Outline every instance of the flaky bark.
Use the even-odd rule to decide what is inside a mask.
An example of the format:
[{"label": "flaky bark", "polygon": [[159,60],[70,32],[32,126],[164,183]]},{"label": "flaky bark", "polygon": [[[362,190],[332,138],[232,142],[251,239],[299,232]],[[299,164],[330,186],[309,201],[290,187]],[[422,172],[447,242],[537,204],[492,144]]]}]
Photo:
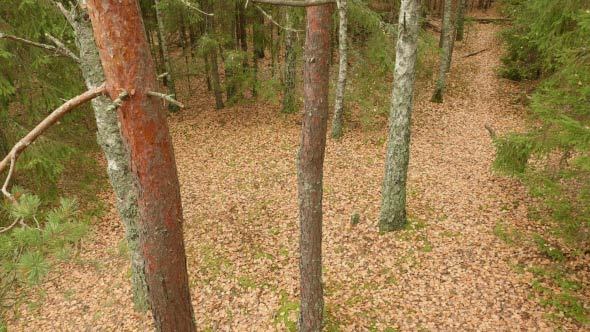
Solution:
[{"label": "flaky bark", "polygon": [[293,26],[293,13],[291,8],[287,8],[286,13],[286,23],[288,30],[285,31],[285,56],[284,79],[284,89],[282,105],[282,112],[287,113],[296,113],[296,93],[295,89],[296,83],[296,59],[297,57],[295,47],[295,32],[292,30]]},{"label": "flaky bark", "polygon": [[399,17],[399,25],[396,49],[396,58],[394,82],[389,121],[389,130],[386,160],[385,174],[383,182],[382,199],[379,227],[381,231],[389,231],[402,228],[406,223],[406,193],[407,173],[410,154],[410,128],[415,80],[419,26],[419,15],[420,5],[419,0],[402,0]]},{"label": "flaky bark", "polygon": [[432,102],[441,103],[443,102],[443,97],[445,86],[447,72],[450,65],[451,45],[452,32],[451,17],[452,0],[445,0],[444,7],[443,23],[441,32],[443,44],[440,54],[439,76],[436,85],[435,90],[431,99]]},{"label": "flaky bark", "polygon": [[322,283],[322,206],[323,184],[323,166],[325,151],[328,111],[329,67],[332,5],[307,7],[307,17],[305,51],[304,82],[305,110],[303,117],[301,143],[298,158],[298,186],[301,230],[300,235],[300,280],[301,306],[299,322],[300,332],[321,332],[324,303]]},{"label": "flaky bark", "polygon": [[335,107],[334,116],[332,126],[332,138],[340,138],[342,135],[342,127],[344,108],[344,101],[347,79],[347,68],[348,64],[347,47],[347,0],[337,0],[339,16],[339,74],[336,88]]},{"label": "flaky bark", "polygon": [[[176,98],[175,77],[173,70],[173,66],[166,39],[165,28],[161,11],[159,7],[160,5],[160,0],[155,0],[155,7],[158,29],[160,46],[162,53],[163,60],[167,74],[166,85],[168,91],[168,95],[173,96],[171,97]],[[169,102],[168,109],[172,112],[176,112],[180,109],[175,105]]]},{"label": "flaky bark", "polygon": [[[99,96],[92,101],[97,127],[97,132],[98,141],[105,155],[107,162],[107,169],[110,181],[117,199],[117,208],[125,229],[128,246],[130,251],[131,265],[131,277],[134,303],[136,308],[141,311],[148,310],[147,295],[147,288],[145,280],[143,261],[139,248],[137,224],[138,214],[138,204],[137,200],[139,195],[137,184],[131,173],[127,149],[123,142],[119,128],[117,114],[113,111],[110,99],[105,96]],[[68,11],[61,7],[64,14],[72,26],[79,51],[80,67],[87,86],[90,89],[100,86],[105,80],[104,74],[95,42],[91,24],[85,12],[80,10],[75,7]]]},{"label": "flaky bark", "polygon": [[138,202],[138,224],[140,248],[145,261],[145,273],[149,300],[155,322],[155,328],[159,331],[195,331],[194,319],[189,290],[182,228],[183,218],[178,179],[172,142],[168,129],[165,112],[160,101],[148,95],[150,91],[157,91],[156,73],[146,37],[138,1],[100,0],[88,0],[88,8],[107,84],[108,93],[113,99],[122,91],[128,91],[130,95],[118,110],[122,136],[129,149],[132,173],[138,184],[139,193]]}]

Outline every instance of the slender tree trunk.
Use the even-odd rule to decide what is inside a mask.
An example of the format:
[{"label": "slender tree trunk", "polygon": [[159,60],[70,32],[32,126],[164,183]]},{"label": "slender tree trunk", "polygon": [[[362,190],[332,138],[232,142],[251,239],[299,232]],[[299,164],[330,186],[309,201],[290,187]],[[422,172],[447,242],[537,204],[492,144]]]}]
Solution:
[{"label": "slender tree trunk", "polygon": [[390,231],[403,228],[407,221],[406,216],[406,193],[407,173],[410,154],[410,130],[416,69],[419,26],[420,0],[402,0],[399,15],[399,27],[396,51],[396,58],[394,82],[389,122],[389,132],[386,159],[385,175],[383,180],[382,203],[379,224],[380,231]]},{"label": "slender tree trunk", "polygon": [[219,70],[218,65],[218,60],[217,49],[213,48],[209,55],[211,66],[211,79],[216,102],[216,109],[220,109],[224,108],[223,94],[220,82]]},{"label": "slender tree trunk", "polygon": [[[132,176],[128,158],[129,153],[123,142],[119,128],[117,114],[109,109],[113,103],[105,96],[100,96],[92,100],[97,126],[98,140],[107,160],[109,178],[117,199],[117,208],[122,221],[125,227],[127,242],[130,251],[131,265],[131,277],[134,303],[137,310],[144,311],[148,309],[147,290],[144,271],[144,261],[139,248],[139,237],[137,225],[138,221],[138,186],[136,181]],[[104,74],[99,55],[94,38],[91,24],[85,12],[74,7],[66,16],[74,31],[79,52],[80,67],[88,89],[96,88],[102,85],[105,80]]]},{"label": "slender tree trunk", "polygon": [[431,99],[432,102],[441,103],[443,102],[443,97],[445,85],[446,77],[450,63],[449,59],[451,50],[451,38],[452,34],[451,19],[451,10],[452,0],[445,0],[445,6],[444,10],[443,23],[441,31],[441,35],[443,36],[443,45],[442,50],[440,53],[440,62],[439,75],[433,96]]},{"label": "slender tree trunk", "polygon": [[464,37],[464,25],[465,5],[465,1],[467,0],[459,0],[457,11],[456,24],[456,40],[458,41],[462,41]]},{"label": "slender tree trunk", "polygon": [[335,106],[334,116],[332,126],[332,137],[337,139],[341,137],[342,133],[344,106],[344,101],[347,79],[348,53],[347,46],[347,0],[337,0],[339,16],[339,72],[337,85],[336,89]]},{"label": "slender tree trunk", "polygon": [[[288,30],[285,34],[285,56],[284,79],[284,89],[282,105],[282,112],[287,113],[296,113],[296,93],[295,89],[296,83],[296,56],[297,58],[294,42],[295,44],[295,32]],[[293,8],[286,8],[286,25],[289,29],[293,29]]]},{"label": "slender tree trunk", "polygon": [[183,222],[179,185],[172,142],[168,129],[166,115],[159,100],[149,96],[147,92],[157,90],[156,74],[152,57],[149,51],[138,1],[102,0],[88,0],[88,7],[110,97],[114,100],[123,90],[131,94],[118,109],[121,133],[129,149],[132,173],[138,184],[139,195],[138,200],[138,224],[140,248],[145,261],[144,267],[150,305],[155,322],[156,330],[165,332],[180,331],[195,331],[194,317],[189,290],[182,226]]},{"label": "slender tree trunk", "polygon": [[[156,16],[158,28],[159,33],[163,60],[167,74],[166,86],[168,91],[168,95],[170,95],[174,98],[176,98],[175,80],[175,76],[173,70],[171,59],[167,44],[164,24],[162,15],[161,11],[159,7],[160,3],[160,0],[155,0],[155,4]],[[178,106],[172,103],[168,103],[168,108],[170,112],[176,112],[180,109]]]},{"label": "slender tree trunk", "polygon": [[264,18],[261,13],[255,11],[255,17],[253,21],[252,27],[253,31],[253,43],[255,55],[257,58],[261,59],[265,57],[265,51],[264,53],[265,45],[264,22]]},{"label": "slender tree trunk", "polygon": [[329,73],[330,39],[333,9],[332,5],[306,7],[307,15],[304,78],[305,112],[303,118],[301,144],[298,157],[298,185],[301,229],[300,238],[300,280],[301,306],[299,322],[300,332],[321,332],[324,304],[322,282],[322,206],[323,184],[323,166],[325,151],[328,111]]}]

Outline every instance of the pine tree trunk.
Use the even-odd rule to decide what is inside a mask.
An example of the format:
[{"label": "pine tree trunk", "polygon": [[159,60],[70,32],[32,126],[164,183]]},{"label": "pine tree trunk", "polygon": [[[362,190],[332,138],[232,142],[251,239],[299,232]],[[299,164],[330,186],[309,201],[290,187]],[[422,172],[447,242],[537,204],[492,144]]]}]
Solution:
[{"label": "pine tree trunk", "polygon": [[300,235],[300,280],[301,306],[299,322],[300,332],[321,332],[324,303],[322,283],[322,206],[323,184],[323,166],[325,151],[328,111],[329,69],[330,43],[332,16],[333,9],[332,5],[306,7],[307,14],[304,77],[305,112],[303,118],[301,143],[298,158],[298,186],[301,230]]},{"label": "pine tree trunk", "polygon": [[[295,32],[288,30],[285,34],[285,56],[284,79],[284,89],[282,105],[282,113],[296,113],[296,60],[297,57],[294,42],[295,44]],[[289,29],[293,29],[293,8],[286,8],[286,25]]]},{"label": "pine tree trunk", "polygon": [[462,41],[464,37],[464,27],[465,5],[465,1],[467,0],[459,0],[457,11],[456,26],[456,40],[458,41]]},{"label": "pine tree trunk", "polygon": [[[106,96],[100,96],[92,100],[97,125],[98,141],[105,155],[108,167],[107,169],[110,181],[117,199],[117,208],[121,219],[124,225],[131,261],[131,278],[134,303],[137,310],[144,311],[148,309],[147,290],[144,271],[144,261],[139,248],[139,237],[137,225],[138,221],[138,198],[139,194],[137,183],[131,173],[128,157],[129,153],[123,142],[119,128],[117,114],[109,109],[112,103]],[[104,74],[95,42],[91,24],[85,12],[74,9],[69,12],[68,20],[73,28],[79,53],[81,71],[88,89],[99,87],[105,80]]]},{"label": "pine tree trunk", "polygon": [[402,0],[399,15],[399,27],[396,51],[396,59],[393,92],[389,121],[389,130],[385,172],[382,194],[382,203],[379,224],[380,231],[390,231],[400,229],[407,223],[406,214],[406,193],[407,173],[410,154],[410,130],[414,91],[418,41],[420,4],[419,0]]},{"label": "pine tree trunk", "polygon": [[121,132],[129,150],[132,173],[138,184],[138,215],[139,245],[145,261],[144,267],[149,299],[156,330],[165,332],[180,331],[195,331],[194,318],[189,289],[182,227],[183,221],[179,185],[173,148],[165,112],[160,101],[147,95],[158,88],[153,60],[149,51],[138,1],[102,0],[88,0],[88,7],[110,97],[114,99],[124,90],[131,94],[118,109]]},{"label": "pine tree trunk", "polygon": [[[159,34],[160,38],[159,39],[161,49],[166,72],[167,72],[167,76],[166,85],[168,94],[174,98],[176,98],[175,79],[172,63],[167,44],[164,24],[162,15],[161,11],[159,7],[160,3],[160,0],[155,0],[155,4],[156,16]],[[168,103],[168,108],[170,112],[176,112],[180,109],[178,106],[172,103]]]},{"label": "pine tree trunk", "polygon": [[347,68],[348,64],[347,47],[347,0],[337,0],[339,16],[339,71],[338,80],[336,88],[335,107],[334,116],[332,126],[332,137],[337,139],[341,137],[342,133],[344,106],[344,101],[347,79]]},{"label": "pine tree trunk", "polygon": [[436,85],[434,93],[431,99],[432,102],[441,103],[443,102],[443,97],[445,85],[446,77],[450,63],[449,59],[451,50],[451,38],[452,34],[451,17],[451,12],[452,0],[445,0],[445,5],[443,18],[443,22],[441,32],[443,42],[443,46],[440,55],[440,59],[439,76]]}]

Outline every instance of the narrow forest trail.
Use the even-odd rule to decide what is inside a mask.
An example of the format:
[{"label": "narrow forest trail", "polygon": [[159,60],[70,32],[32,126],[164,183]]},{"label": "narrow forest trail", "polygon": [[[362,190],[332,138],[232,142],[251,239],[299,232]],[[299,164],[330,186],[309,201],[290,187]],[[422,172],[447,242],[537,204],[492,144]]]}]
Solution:
[{"label": "narrow forest trail", "polygon": [[[371,131],[349,130],[341,141],[328,140],[325,173],[324,254],[326,299],[329,326],[339,326],[342,331],[382,331],[391,326],[403,331],[553,331],[553,323],[545,318],[546,310],[531,295],[531,273],[519,273],[514,267],[536,259],[536,254],[504,243],[493,232],[498,223],[528,228],[525,189],[515,181],[498,176],[491,171],[494,149],[484,125],[489,124],[500,132],[524,126],[523,110],[512,102],[518,96],[515,86],[495,75],[502,51],[498,33],[500,28],[493,25],[473,25],[464,43],[458,43],[444,105],[429,103],[432,84],[420,84],[416,98],[409,186],[409,212],[412,223],[408,230],[380,236],[377,231],[386,130]],[[298,286],[298,230],[295,156],[299,140],[298,116],[278,115],[274,105],[246,104],[215,112],[213,99],[204,91],[186,103],[192,107],[171,119],[183,198],[188,262],[193,301],[199,330],[220,331],[281,331],[296,320],[295,304]],[[123,233],[112,208],[80,254],[79,264],[69,264],[56,271],[33,298],[34,305],[23,305],[10,327],[17,331],[124,331],[146,331],[151,325],[149,317],[132,313],[126,256],[120,245]],[[351,226],[350,216],[358,211],[361,223]],[[487,48],[491,50],[465,59],[464,54]],[[566,321],[564,329],[575,330]]]}]

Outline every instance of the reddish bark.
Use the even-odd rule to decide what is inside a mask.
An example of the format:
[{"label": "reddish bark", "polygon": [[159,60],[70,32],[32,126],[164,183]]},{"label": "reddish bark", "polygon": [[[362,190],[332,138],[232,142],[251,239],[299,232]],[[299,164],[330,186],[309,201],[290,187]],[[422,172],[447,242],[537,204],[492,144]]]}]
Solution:
[{"label": "reddish bark", "polygon": [[131,95],[118,110],[122,134],[129,147],[132,173],[137,177],[139,187],[139,219],[140,247],[145,263],[146,280],[149,291],[149,298],[157,331],[194,331],[195,327],[189,291],[185,252],[182,231],[182,211],[175,159],[164,109],[158,99],[148,96],[148,92],[157,90],[155,69],[138,4],[136,0],[88,0],[88,7],[107,82],[107,90],[113,100],[124,89]]},{"label": "reddish bark", "polygon": [[328,111],[329,71],[330,43],[333,5],[328,5],[307,7],[307,25],[305,51],[304,84],[305,112],[303,117],[301,145],[299,153],[298,176],[298,181],[301,231],[300,236],[300,251],[301,255],[300,270],[301,311],[299,321],[300,331],[321,331],[323,310],[322,267],[322,222],[323,166],[325,151]]}]

